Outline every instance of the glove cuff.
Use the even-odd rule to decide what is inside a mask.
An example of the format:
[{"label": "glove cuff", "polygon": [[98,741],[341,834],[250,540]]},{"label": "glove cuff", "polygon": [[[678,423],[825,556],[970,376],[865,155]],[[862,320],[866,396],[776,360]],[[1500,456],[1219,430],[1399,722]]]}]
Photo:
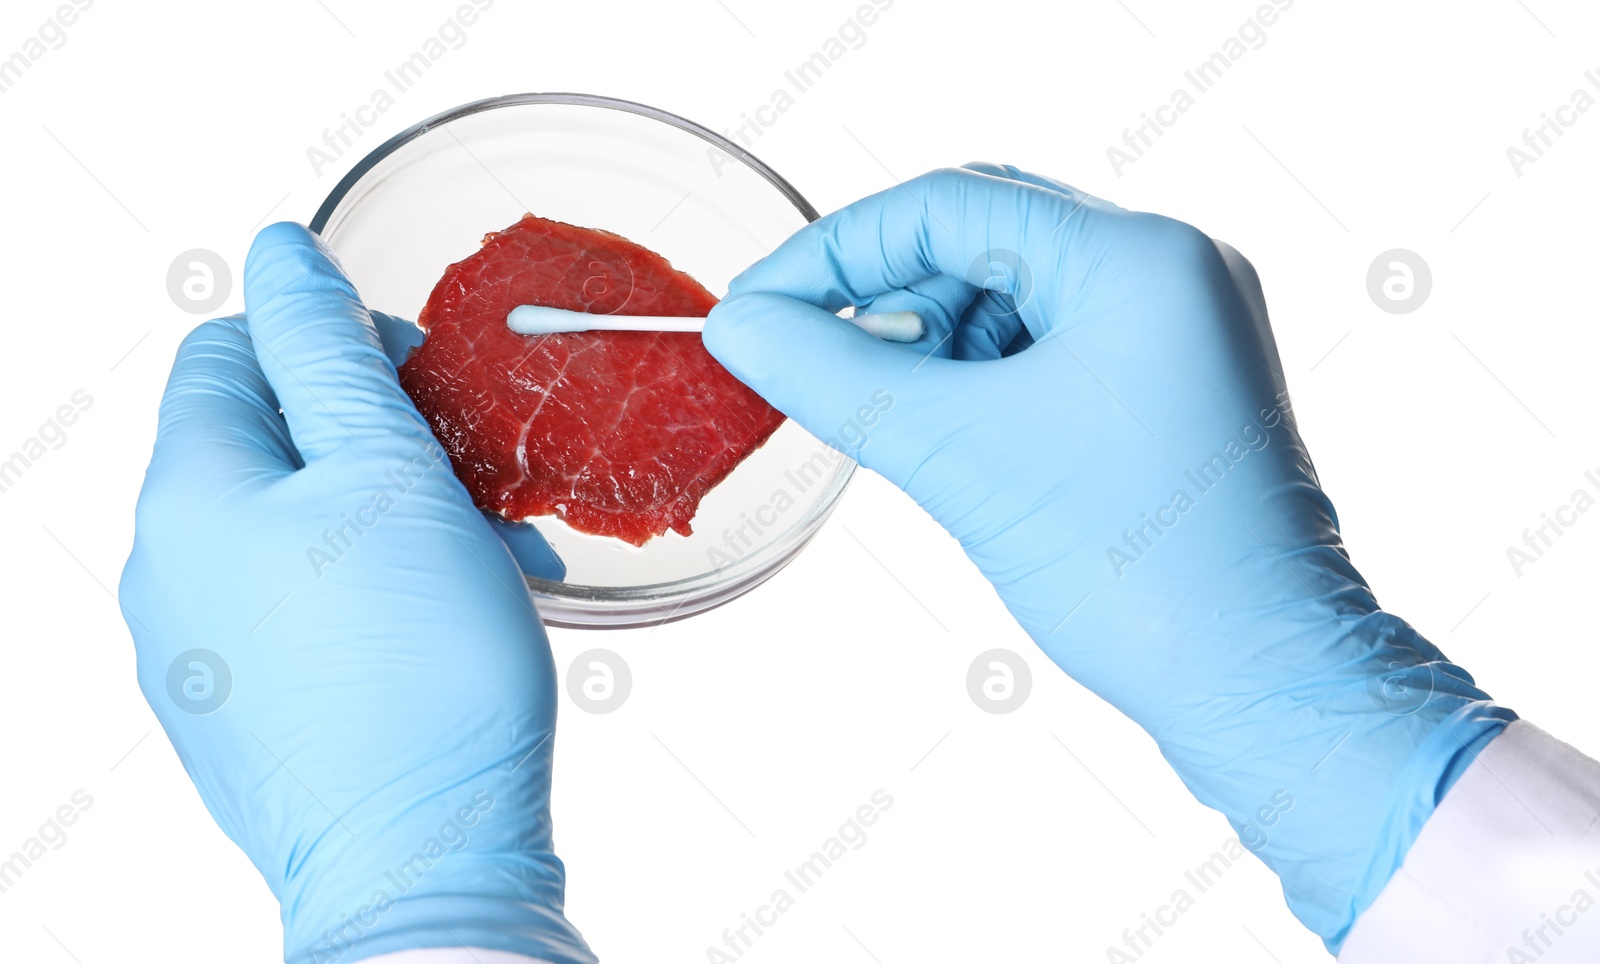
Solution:
[{"label": "glove cuff", "polygon": [[373,901],[341,916],[334,924],[299,947],[285,946],[286,964],[346,964],[380,955],[420,948],[481,948],[517,954],[548,964],[597,964],[598,960],[558,906],[524,900],[446,895],[381,899],[375,893]]},{"label": "glove cuff", "polygon": [[1485,700],[1465,703],[1444,719],[1419,747],[1395,781],[1387,813],[1366,868],[1339,914],[1344,923],[1331,931],[1319,931],[1329,952],[1337,956],[1357,917],[1366,912],[1402,865],[1422,830],[1452,786],[1473,763],[1481,751],[1519,717],[1513,711]]}]

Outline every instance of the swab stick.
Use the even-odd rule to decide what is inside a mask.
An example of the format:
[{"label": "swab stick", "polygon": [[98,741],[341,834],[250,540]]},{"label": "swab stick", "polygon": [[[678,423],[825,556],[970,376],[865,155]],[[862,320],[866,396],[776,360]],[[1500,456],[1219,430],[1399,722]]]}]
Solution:
[{"label": "swab stick", "polygon": [[[523,305],[510,310],[506,323],[512,331],[526,335],[537,335],[589,331],[656,331],[697,333],[703,330],[705,318],[641,316],[580,312],[544,306]],[[859,314],[846,320],[881,340],[902,343],[916,342],[924,334],[924,322],[918,314],[908,311]]]}]

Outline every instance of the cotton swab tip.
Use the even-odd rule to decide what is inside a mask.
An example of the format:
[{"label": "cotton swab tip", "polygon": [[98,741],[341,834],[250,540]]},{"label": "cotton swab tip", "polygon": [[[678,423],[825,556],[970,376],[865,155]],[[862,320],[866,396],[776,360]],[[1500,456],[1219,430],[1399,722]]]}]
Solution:
[{"label": "cotton swab tip", "polygon": [[525,335],[533,335],[553,333],[547,326],[547,317],[541,313],[539,306],[524,305],[513,308],[509,313],[507,319],[507,326],[514,332]]},{"label": "cotton swab tip", "polygon": [[857,314],[848,320],[869,334],[881,340],[898,343],[909,343],[917,341],[923,336],[925,329],[923,319],[917,313],[909,311],[894,311],[892,312]]}]

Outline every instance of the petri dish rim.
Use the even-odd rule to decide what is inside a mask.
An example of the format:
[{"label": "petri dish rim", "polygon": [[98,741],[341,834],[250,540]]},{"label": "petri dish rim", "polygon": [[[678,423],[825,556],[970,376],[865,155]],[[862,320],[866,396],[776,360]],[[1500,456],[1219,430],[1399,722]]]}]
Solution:
[{"label": "petri dish rim", "polygon": [[740,146],[705,127],[673,113],[637,102],[612,97],[571,92],[540,92],[503,95],[470,102],[429,117],[394,135],[367,154],[335,185],[310,222],[309,229],[321,235],[338,206],[361,179],[381,162],[407,144],[439,126],[476,113],[512,106],[541,105],[587,106],[630,113],[656,120],[698,137],[726,152],[772,184],[811,223],[821,216],[796,188],[769,166]]},{"label": "petri dish rim", "polygon": [[[719,570],[659,583],[628,587],[604,587],[553,582],[526,577],[547,624],[568,628],[635,628],[677,621],[718,607],[748,592],[784,568],[809,542],[832,511],[854,473],[857,463],[842,454],[836,471],[814,509],[791,526],[792,541],[770,543],[738,562],[722,581],[710,580]],[[773,186],[809,223],[821,217],[812,204],[786,179],[746,149],[702,125],[660,108],[619,98],[573,92],[530,92],[484,98],[435,114],[390,137],[359,160],[335,185],[310,221],[309,228],[321,237],[342,203],[363,179],[382,163],[414,141],[442,125],[479,113],[509,107],[548,105],[588,107],[628,113],[654,120],[692,135],[728,154]],[[569,617],[572,612],[582,612],[582,618]]]}]

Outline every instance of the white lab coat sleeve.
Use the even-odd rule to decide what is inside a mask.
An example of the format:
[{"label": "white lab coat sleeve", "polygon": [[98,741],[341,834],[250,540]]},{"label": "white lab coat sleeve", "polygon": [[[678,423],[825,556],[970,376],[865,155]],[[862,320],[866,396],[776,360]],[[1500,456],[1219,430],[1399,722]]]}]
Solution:
[{"label": "white lab coat sleeve", "polygon": [[1443,799],[1419,835],[1398,872],[1352,928],[1338,958],[1340,964],[1557,964],[1600,961],[1600,764],[1527,722],[1518,720],[1487,745]]},{"label": "white lab coat sleeve", "polygon": [[546,964],[540,960],[512,953],[476,948],[455,947],[457,948],[417,949],[363,959],[359,964]]}]

